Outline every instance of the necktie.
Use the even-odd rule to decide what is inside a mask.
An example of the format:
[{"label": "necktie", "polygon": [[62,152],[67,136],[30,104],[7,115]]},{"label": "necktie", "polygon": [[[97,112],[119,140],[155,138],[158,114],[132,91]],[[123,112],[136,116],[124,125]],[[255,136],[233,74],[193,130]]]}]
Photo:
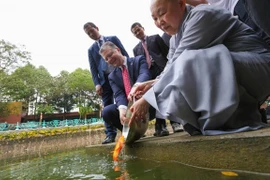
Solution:
[{"label": "necktie", "polygon": [[[110,73],[108,69],[108,64],[104,61],[106,60],[103,60],[101,61],[102,65],[102,69],[106,74]],[[99,39],[98,42],[99,48],[102,46],[104,41],[101,39]]]},{"label": "necktie", "polygon": [[131,86],[129,76],[128,71],[125,65],[123,65],[122,68],[122,75],[125,91],[126,95],[128,98],[128,94],[129,94],[131,90]]},{"label": "necktie", "polygon": [[147,46],[145,40],[143,40],[142,43],[145,53],[147,64],[148,62],[148,67],[150,70],[151,64],[151,60],[149,52],[147,48]]},{"label": "necktie", "polygon": [[103,40],[101,39],[98,40],[99,46],[100,47],[101,47],[103,43]]}]

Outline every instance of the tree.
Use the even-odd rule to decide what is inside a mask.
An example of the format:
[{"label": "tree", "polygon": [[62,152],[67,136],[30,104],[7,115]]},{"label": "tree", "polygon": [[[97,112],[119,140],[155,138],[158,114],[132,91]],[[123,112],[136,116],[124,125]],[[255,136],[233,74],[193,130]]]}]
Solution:
[{"label": "tree", "polygon": [[4,85],[2,94],[6,97],[8,101],[20,101],[24,102],[23,110],[27,113],[28,113],[28,106],[30,102],[32,103],[33,101],[33,112],[30,113],[32,114],[36,114],[36,106],[41,103],[46,103],[45,98],[47,95],[52,83],[52,77],[48,71],[42,66],[38,68],[37,68],[33,65],[29,63],[23,67],[21,67],[17,68],[14,72],[9,75],[6,76],[5,80],[2,81]]},{"label": "tree", "polygon": [[4,71],[0,71],[0,102],[6,101],[5,100],[5,98],[3,94],[4,90],[3,88],[4,86],[4,80],[7,76],[7,75]]},{"label": "tree", "polygon": [[89,70],[78,68],[79,69],[77,69],[69,75],[68,85],[71,91],[75,93],[76,98],[76,102],[81,108],[84,107],[87,109],[87,107],[90,107],[91,110],[95,110],[95,108],[99,103],[100,105],[101,101],[100,97],[96,94],[95,89],[95,87],[90,73]]},{"label": "tree", "polygon": [[76,106],[79,108],[80,119],[84,118],[85,120],[87,116],[87,114],[92,112],[92,110],[91,106],[84,106],[80,104]]},{"label": "tree", "polygon": [[0,102],[0,119],[1,121],[1,117],[5,117],[9,115],[10,113],[9,109],[8,108],[8,103],[6,102]]},{"label": "tree", "polygon": [[59,111],[57,112],[62,112],[66,113],[71,111],[74,107],[76,103],[74,94],[70,89],[68,86],[68,82],[69,72],[65,71],[61,71],[59,76],[53,78],[53,86],[51,90],[50,95],[46,99],[48,103],[56,105],[55,106],[55,110]]},{"label": "tree", "polygon": [[0,111],[3,113],[5,112],[5,115],[8,115],[8,111],[3,111],[5,110],[3,109],[8,109],[7,104],[9,103],[6,103],[10,97],[5,95],[5,90],[7,90],[7,87],[5,87],[5,82],[8,82],[7,77],[9,73],[13,71],[17,68],[27,63],[31,60],[30,53],[24,50],[26,48],[23,46],[17,47],[16,45],[12,44],[9,42],[2,40],[0,40],[0,105],[2,110]]},{"label": "tree", "polygon": [[21,110],[22,112],[22,103],[20,102],[1,102],[0,105],[0,119],[10,115],[18,115],[22,113]]},{"label": "tree", "polygon": [[[40,105],[41,107],[45,105],[43,104],[50,103],[46,101],[47,98],[45,97],[50,96],[49,92],[51,91],[53,85],[51,84],[53,83],[52,79],[53,79],[52,77],[45,67],[41,66],[39,66],[39,67],[35,69],[34,73],[35,89],[35,93],[36,91],[35,97],[34,114],[36,114],[36,108]],[[47,110],[49,109],[47,108],[46,108]],[[45,113],[44,111],[43,114]],[[39,115],[39,112],[38,113]]]},{"label": "tree", "polygon": [[71,73],[70,74],[68,78],[68,85],[71,89],[72,90],[78,92],[91,91],[95,89],[95,87],[90,74],[89,70],[85,69],[77,68],[76,70]]},{"label": "tree", "polygon": [[90,113],[93,109],[95,111],[101,102],[100,98],[95,92],[95,87],[90,74],[89,70],[79,68],[70,74],[66,71],[61,71],[60,76],[52,77],[45,67],[41,66],[37,68],[29,62],[30,60],[30,53],[24,50],[24,46],[19,47],[1,39],[0,44],[0,107],[5,113],[7,108],[6,102],[20,101],[23,102],[23,110],[27,116],[29,105],[33,105],[33,112],[31,114],[51,112],[56,111],[65,113],[69,112],[75,107],[81,107],[78,109],[82,112]]},{"label": "tree", "polygon": [[3,94],[9,99],[6,100],[11,101],[19,101],[24,102],[23,110],[27,112],[28,112],[28,104],[33,101],[35,100],[35,96],[36,92],[35,88],[36,84],[35,75],[35,68],[36,67],[29,63],[23,67],[20,67],[16,69],[13,73],[7,76],[4,80],[4,90]]},{"label": "tree", "polygon": [[54,111],[54,106],[49,104],[38,104],[37,107],[37,114],[41,114],[39,113],[46,114],[52,114]]},{"label": "tree", "polygon": [[12,44],[9,42],[2,40],[0,40],[0,72],[3,71],[4,71],[8,73],[11,71],[15,70],[18,67],[22,66],[30,61],[31,57],[29,52],[24,50],[26,48],[23,46],[17,47],[16,45]]},{"label": "tree", "polygon": [[79,104],[84,104],[89,101],[86,101],[90,99],[95,88],[89,71],[88,70],[84,70],[80,68],[78,68],[69,75],[68,80],[68,86],[72,92],[74,92],[76,95],[76,102]]}]

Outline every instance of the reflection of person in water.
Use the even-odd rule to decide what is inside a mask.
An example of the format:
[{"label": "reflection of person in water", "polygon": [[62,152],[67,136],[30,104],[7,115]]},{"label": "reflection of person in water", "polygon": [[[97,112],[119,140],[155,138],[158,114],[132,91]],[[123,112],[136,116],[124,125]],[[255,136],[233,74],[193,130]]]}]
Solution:
[{"label": "reflection of person in water", "polygon": [[259,107],[270,93],[270,47],[246,25],[232,15],[229,11],[212,6],[206,5],[201,5],[194,8],[187,6],[185,0],[152,0],[151,7],[152,16],[156,26],[168,34],[172,35],[168,57],[168,62],[164,71],[159,79],[140,84],[131,94],[135,96],[141,92],[145,93],[131,108],[133,115],[130,122],[134,121],[136,116],[142,116],[149,105],[155,107],[162,115],[171,120],[182,123],[186,131],[192,135],[196,134],[213,135],[239,132],[250,130],[255,130],[266,126],[266,123],[262,123],[259,111]]}]

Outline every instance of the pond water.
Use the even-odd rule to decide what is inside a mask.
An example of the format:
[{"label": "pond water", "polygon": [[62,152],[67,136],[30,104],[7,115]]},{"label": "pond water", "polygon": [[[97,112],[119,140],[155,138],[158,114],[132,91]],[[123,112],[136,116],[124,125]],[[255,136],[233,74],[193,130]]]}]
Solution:
[{"label": "pond water", "polygon": [[226,180],[263,180],[270,179],[270,174],[258,174],[250,172],[233,171],[239,176],[227,176],[220,173],[225,170],[203,169],[189,166],[176,162],[165,162],[155,161],[129,156],[122,155],[123,161],[116,163],[112,161],[112,154],[102,153],[93,155],[88,152],[86,148],[78,150],[35,158],[30,158],[16,162],[9,162],[5,161],[0,162],[0,180],[43,180],[47,179],[52,180],[70,180],[75,179],[82,180],[87,179],[104,180],[102,179],[111,180],[219,180],[217,179]]}]

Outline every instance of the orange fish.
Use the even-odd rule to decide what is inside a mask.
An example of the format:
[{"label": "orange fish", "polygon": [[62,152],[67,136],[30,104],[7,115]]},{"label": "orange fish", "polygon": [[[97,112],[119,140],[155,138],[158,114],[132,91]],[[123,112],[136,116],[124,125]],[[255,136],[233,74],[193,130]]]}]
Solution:
[{"label": "orange fish", "polygon": [[125,140],[124,137],[125,136],[121,136],[118,140],[118,142],[117,142],[113,152],[113,159],[114,161],[118,161],[118,157],[124,145]]},{"label": "orange fish", "polygon": [[221,173],[226,176],[238,176],[238,174],[234,172],[228,171],[222,171]]}]

